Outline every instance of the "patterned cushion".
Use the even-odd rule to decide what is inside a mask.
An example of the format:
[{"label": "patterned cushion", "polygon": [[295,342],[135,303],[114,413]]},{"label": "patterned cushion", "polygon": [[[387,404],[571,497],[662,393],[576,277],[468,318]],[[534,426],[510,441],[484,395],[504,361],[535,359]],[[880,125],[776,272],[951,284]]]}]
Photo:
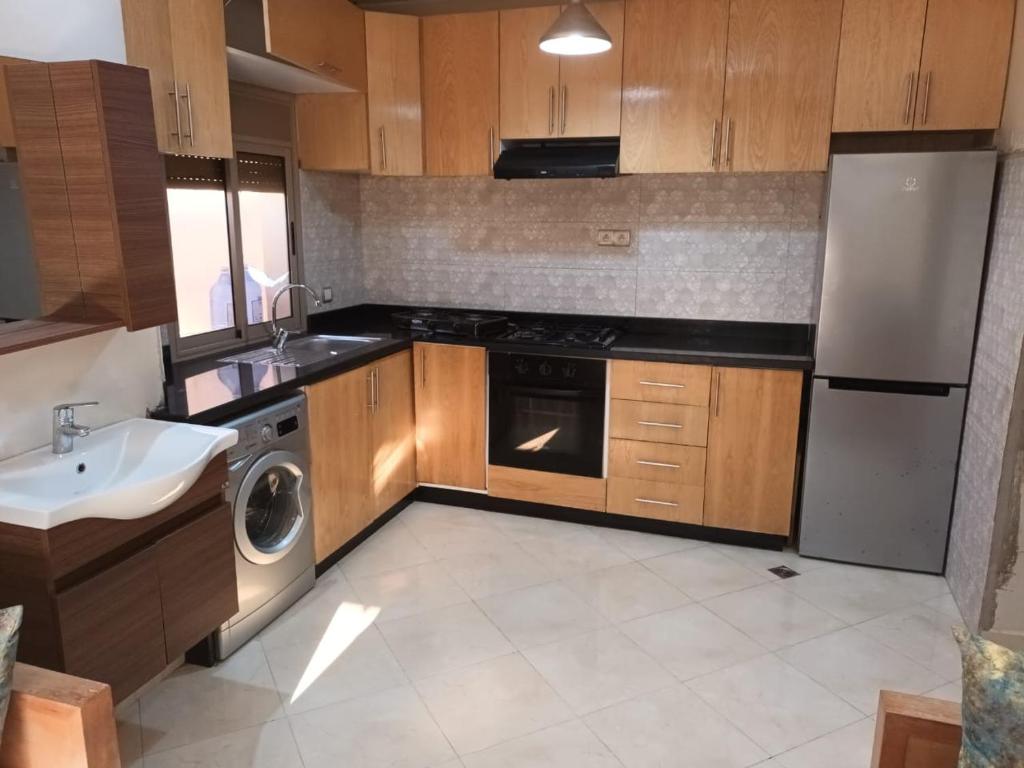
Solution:
[{"label": "patterned cushion", "polygon": [[13,679],[13,670],[16,652],[19,630],[22,618],[22,606],[17,606],[0,610],[0,741],[2,741],[3,730]]},{"label": "patterned cushion", "polygon": [[975,635],[962,627],[956,627],[953,634],[960,646],[963,662],[963,740],[959,768],[1018,768],[1024,765],[1024,656]]}]

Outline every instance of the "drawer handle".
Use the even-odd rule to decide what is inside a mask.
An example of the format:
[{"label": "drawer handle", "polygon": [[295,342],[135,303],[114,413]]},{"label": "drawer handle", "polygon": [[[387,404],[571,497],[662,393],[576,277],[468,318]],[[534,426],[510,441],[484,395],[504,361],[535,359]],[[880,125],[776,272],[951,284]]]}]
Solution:
[{"label": "drawer handle", "polygon": [[679,424],[648,421],[637,421],[637,424],[642,426],[657,427],[676,429],[683,429],[683,425]]},{"label": "drawer handle", "polygon": [[663,468],[679,469],[682,465],[677,464],[643,460],[637,460],[636,463],[640,465]]},{"label": "drawer handle", "polygon": [[640,385],[666,388],[681,389],[686,389],[686,384],[678,384],[666,383],[643,380],[639,381]]},{"label": "drawer handle", "polygon": [[661,506],[674,507],[680,506],[677,503],[648,499],[640,497],[637,497],[633,500],[638,503]]}]

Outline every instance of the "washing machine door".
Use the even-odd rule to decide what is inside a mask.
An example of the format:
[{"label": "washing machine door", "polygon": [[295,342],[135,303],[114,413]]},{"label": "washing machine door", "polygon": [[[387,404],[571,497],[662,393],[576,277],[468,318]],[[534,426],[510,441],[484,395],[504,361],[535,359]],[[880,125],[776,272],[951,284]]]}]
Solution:
[{"label": "washing machine door", "polygon": [[247,560],[259,565],[266,565],[281,560],[294,548],[305,526],[309,524],[310,494],[302,460],[296,454],[286,451],[272,451],[262,456],[252,464],[240,483],[234,506],[235,535],[238,549]]}]

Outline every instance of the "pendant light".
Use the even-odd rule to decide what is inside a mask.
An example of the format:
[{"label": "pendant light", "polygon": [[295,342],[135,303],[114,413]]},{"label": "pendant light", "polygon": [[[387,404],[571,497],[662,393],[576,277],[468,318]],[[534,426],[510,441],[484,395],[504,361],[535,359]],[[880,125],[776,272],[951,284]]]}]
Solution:
[{"label": "pendant light", "polygon": [[542,51],[553,54],[569,56],[590,55],[608,51],[612,46],[611,38],[600,24],[580,0],[571,0],[569,4],[541,39],[539,44]]}]

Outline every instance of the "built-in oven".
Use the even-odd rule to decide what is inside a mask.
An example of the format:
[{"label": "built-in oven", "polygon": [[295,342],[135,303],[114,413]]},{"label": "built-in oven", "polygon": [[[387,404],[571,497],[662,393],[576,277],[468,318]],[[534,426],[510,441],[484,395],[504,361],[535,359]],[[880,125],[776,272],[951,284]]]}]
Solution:
[{"label": "built-in oven", "polygon": [[489,357],[489,464],[579,476],[602,477],[604,472],[605,414],[606,410],[606,361],[593,359],[498,352],[490,352]]}]

